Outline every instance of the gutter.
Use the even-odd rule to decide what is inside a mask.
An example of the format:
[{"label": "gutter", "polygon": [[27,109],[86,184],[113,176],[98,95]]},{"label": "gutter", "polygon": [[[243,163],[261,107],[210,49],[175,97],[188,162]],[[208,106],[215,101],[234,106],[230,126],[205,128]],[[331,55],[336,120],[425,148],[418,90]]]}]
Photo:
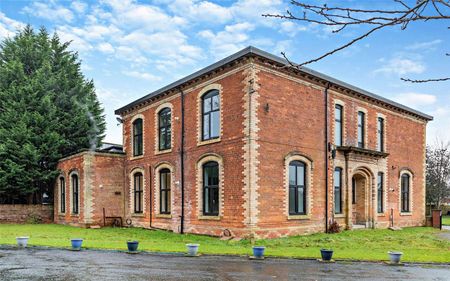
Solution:
[{"label": "gutter", "polygon": [[325,233],[329,232],[328,231],[328,205],[329,177],[329,156],[328,158],[329,152],[329,135],[328,131],[329,125],[328,119],[329,121],[329,117],[328,110],[329,112],[328,103],[328,90],[330,87],[330,83],[326,83],[328,84],[326,86],[324,90],[325,118],[325,160],[325,213]]},{"label": "gutter", "polygon": [[184,151],[185,128],[184,119],[185,115],[184,110],[185,103],[183,90],[180,87],[181,103],[181,137],[180,158],[180,166],[181,178],[180,182],[181,188],[181,206],[180,227],[180,233],[183,234],[184,232],[184,224],[185,212],[184,207],[185,203],[184,184]]}]

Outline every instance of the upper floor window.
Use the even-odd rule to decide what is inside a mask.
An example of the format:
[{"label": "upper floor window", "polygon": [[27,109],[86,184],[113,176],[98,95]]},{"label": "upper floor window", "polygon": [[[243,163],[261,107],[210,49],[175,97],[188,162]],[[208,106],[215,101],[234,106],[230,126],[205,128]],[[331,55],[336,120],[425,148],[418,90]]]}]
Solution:
[{"label": "upper floor window", "polygon": [[143,211],[143,174],[140,172],[136,172],[134,175],[134,213],[142,213]]},{"label": "upper floor window", "polygon": [[337,104],[335,106],[335,123],[334,142],[336,146],[342,146],[343,140],[343,129],[342,125],[343,113],[343,108],[341,105]]},{"label": "upper floor window", "polygon": [[65,213],[65,195],[66,197],[65,189],[65,179],[64,177],[60,177],[59,182],[60,180],[60,211],[61,213]]},{"label": "upper floor window", "polygon": [[289,165],[289,214],[292,215],[306,214],[306,166],[304,162],[298,161],[292,161]]},{"label": "upper floor window", "polygon": [[79,184],[78,175],[74,174],[71,176],[72,186],[72,213],[74,214],[78,214],[79,212]]},{"label": "upper floor window", "polygon": [[171,210],[170,208],[171,196],[171,174],[169,169],[165,168],[160,170],[160,179],[159,184],[160,182],[160,213],[163,214],[170,214]]},{"label": "upper floor window", "polygon": [[217,162],[211,161],[203,165],[203,215],[215,216],[219,215],[219,166]]},{"label": "upper floor window", "polygon": [[384,152],[384,119],[380,117],[377,120],[377,145],[378,151],[383,152]]},{"label": "upper floor window", "polygon": [[365,113],[361,111],[359,111],[358,114],[358,127],[357,131],[358,145],[359,148],[364,148],[365,146],[365,141],[364,143],[365,135]]},{"label": "upper floor window", "polygon": [[158,114],[158,123],[159,146],[159,150],[163,150],[170,149],[171,147],[171,109],[169,108],[165,108],[161,110],[160,110]]},{"label": "upper floor window", "polygon": [[334,211],[337,215],[342,213],[342,168],[336,167],[334,173]]},{"label": "upper floor window", "polygon": [[378,173],[377,184],[377,209],[378,213],[383,213],[383,198],[384,180],[384,174],[381,172]]},{"label": "upper floor window", "polygon": [[401,211],[404,212],[409,212],[410,210],[410,176],[407,174],[403,174],[401,177]]},{"label": "upper floor window", "polygon": [[136,119],[133,123],[133,156],[139,156],[143,154],[143,120],[139,118],[140,119]]},{"label": "upper floor window", "polygon": [[202,140],[207,140],[211,139],[218,138],[220,133],[220,105],[219,90],[211,90],[205,94],[202,98]]}]

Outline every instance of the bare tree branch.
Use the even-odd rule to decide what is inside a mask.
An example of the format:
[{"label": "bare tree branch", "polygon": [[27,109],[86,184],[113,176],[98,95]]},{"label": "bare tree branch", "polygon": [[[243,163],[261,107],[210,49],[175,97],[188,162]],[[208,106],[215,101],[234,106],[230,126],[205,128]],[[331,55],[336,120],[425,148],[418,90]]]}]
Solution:
[{"label": "bare tree branch", "polygon": [[[311,23],[324,26],[335,27],[332,33],[338,33],[350,26],[365,26],[370,28],[364,33],[354,38],[348,42],[313,59],[297,64],[292,63],[283,52],[283,54],[289,65],[298,68],[302,66],[316,62],[347,48],[369,36],[373,33],[388,26],[399,26],[402,30],[406,29],[411,22],[427,22],[433,20],[450,20],[450,1],[446,0],[421,0],[413,1],[414,5],[409,5],[403,0],[392,0],[400,6],[398,9],[360,9],[345,7],[310,4],[295,0],[291,0],[291,5],[299,9],[301,16],[298,16],[288,9],[285,14],[263,14],[262,16],[294,21]],[[446,78],[417,80],[402,78],[403,81],[418,83],[433,81],[445,81],[450,80]]]},{"label": "bare tree branch", "polygon": [[450,77],[446,77],[448,78],[441,78],[429,79],[417,80],[405,78],[400,78],[402,81],[414,83],[418,83],[435,82],[439,82],[446,81],[450,80]]}]

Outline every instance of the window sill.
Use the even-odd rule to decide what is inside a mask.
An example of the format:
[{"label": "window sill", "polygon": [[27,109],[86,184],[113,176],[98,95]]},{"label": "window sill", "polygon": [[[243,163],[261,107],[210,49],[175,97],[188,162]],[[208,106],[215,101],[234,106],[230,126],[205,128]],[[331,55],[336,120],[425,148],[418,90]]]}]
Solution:
[{"label": "window sill", "polygon": [[197,146],[201,146],[210,144],[215,143],[217,143],[221,141],[221,137],[217,138],[201,141],[201,140],[198,141]]},{"label": "window sill", "polygon": [[61,217],[65,217],[66,215],[66,213],[59,213],[58,216]]},{"label": "window sill", "polygon": [[155,214],[155,218],[168,218],[166,219],[172,218],[172,215],[170,214]]},{"label": "window sill", "polygon": [[134,217],[143,217],[146,216],[142,213],[132,213],[131,216]]},{"label": "window sill", "polygon": [[201,215],[197,218],[200,220],[217,220],[215,221],[221,220],[221,217],[219,216],[209,216]]},{"label": "window sill", "polygon": [[307,220],[311,219],[311,215],[307,215],[309,214],[305,215],[288,215],[287,219],[290,220]]},{"label": "window sill", "polygon": [[334,217],[337,218],[345,218],[345,214],[344,213],[340,213],[338,214],[334,214]]},{"label": "window sill", "polygon": [[79,217],[79,214],[70,214],[71,217]]},{"label": "window sill", "polygon": [[157,150],[155,151],[155,155],[158,155],[170,153],[172,152],[172,148],[168,149],[162,150]]},{"label": "window sill", "polygon": [[412,216],[412,212],[400,212],[400,216]]},{"label": "window sill", "polygon": [[380,217],[385,217],[386,216],[385,213],[377,213],[377,216]]},{"label": "window sill", "polygon": [[142,155],[136,156],[131,156],[129,160],[136,160],[144,158],[144,157],[143,153]]}]

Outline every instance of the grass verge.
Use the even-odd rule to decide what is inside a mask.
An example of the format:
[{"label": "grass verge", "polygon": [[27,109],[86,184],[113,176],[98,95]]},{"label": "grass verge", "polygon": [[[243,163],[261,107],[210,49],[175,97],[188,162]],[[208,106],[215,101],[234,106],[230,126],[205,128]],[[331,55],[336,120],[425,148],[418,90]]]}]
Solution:
[{"label": "grass verge", "polygon": [[[338,234],[328,234],[320,233],[302,236],[263,240],[258,240],[255,244],[266,246],[266,256],[305,258],[316,258],[320,256],[319,249],[324,248],[332,248],[335,252],[333,258],[338,259],[365,260],[378,261],[387,259],[387,251],[392,250],[402,251],[404,254],[402,260],[408,262],[441,262],[450,263],[450,241],[436,235],[440,230],[427,227],[414,227],[396,231],[382,229],[345,231]],[[190,234],[182,235],[164,231],[135,228],[116,228],[86,229],[68,226],[50,224],[44,225],[26,225],[4,224],[0,226],[0,244],[14,245],[16,236],[30,236],[29,244],[39,246],[62,247],[70,248],[70,238],[84,238],[83,247],[87,248],[125,250],[127,240],[136,240],[140,241],[139,250],[163,252],[185,252],[185,243],[200,243],[200,253],[209,254],[222,254],[244,255],[251,254],[251,244],[249,240],[233,241],[223,241],[217,238]]]}]

